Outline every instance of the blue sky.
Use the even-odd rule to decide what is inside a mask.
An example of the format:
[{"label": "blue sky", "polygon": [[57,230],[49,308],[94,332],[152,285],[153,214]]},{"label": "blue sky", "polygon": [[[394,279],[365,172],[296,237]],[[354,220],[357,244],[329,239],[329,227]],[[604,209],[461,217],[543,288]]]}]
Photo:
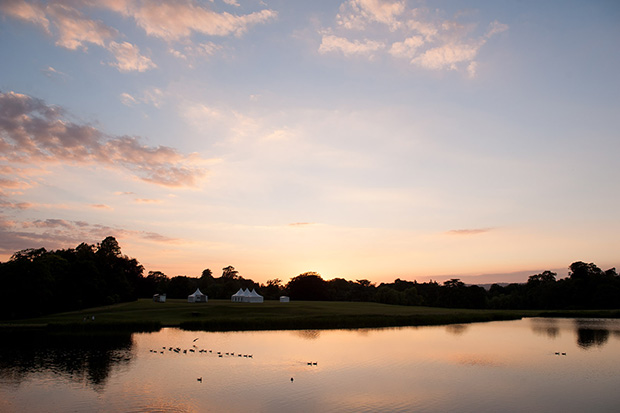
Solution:
[{"label": "blue sky", "polygon": [[242,275],[262,282],[276,277],[285,280],[307,271],[318,271],[325,278],[369,279],[378,283],[396,278],[426,280],[456,276],[469,280],[509,280],[547,269],[563,270],[575,260],[594,262],[605,269],[618,264],[618,184],[619,120],[620,6],[614,1],[348,1],[177,1],[71,0],[47,1],[4,0],[0,2],[0,117],[0,256],[5,260],[23,247],[70,248],[82,242],[97,243],[110,234],[117,237],[124,253],[138,259],[147,269],[174,275],[199,276],[203,269],[234,265]]}]

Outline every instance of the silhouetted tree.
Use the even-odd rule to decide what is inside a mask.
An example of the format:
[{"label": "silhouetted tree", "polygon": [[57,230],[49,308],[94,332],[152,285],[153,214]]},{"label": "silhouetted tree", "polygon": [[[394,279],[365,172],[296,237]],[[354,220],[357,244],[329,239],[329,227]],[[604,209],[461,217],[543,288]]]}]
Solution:
[{"label": "silhouetted tree", "polygon": [[103,240],[97,247],[84,243],[79,244],[75,249],[48,251],[43,248],[22,250],[13,254],[11,260],[5,263],[0,263],[0,283],[3,287],[3,300],[0,300],[0,318],[13,318],[26,317],[132,300],[137,298],[143,281],[143,267],[134,259],[122,255],[119,245],[115,238],[110,236]]},{"label": "silhouetted tree", "polygon": [[319,274],[315,272],[306,272],[291,279],[287,285],[287,289],[291,298],[295,300],[327,300],[327,284]]},{"label": "silhouetted tree", "polygon": [[150,297],[155,294],[162,294],[167,293],[170,281],[169,277],[161,271],[149,271],[148,275],[143,280],[140,297]]},{"label": "silhouetted tree", "polygon": [[237,278],[238,274],[238,273],[233,266],[228,266],[224,268],[223,267],[222,278],[233,279]]},{"label": "silhouetted tree", "polygon": [[260,288],[261,293],[264,297],[266,299],[274,300],[279,298],[282,294],[284,288],[280,279],[276,278],[267,281],[266,283],[261,285]]}]

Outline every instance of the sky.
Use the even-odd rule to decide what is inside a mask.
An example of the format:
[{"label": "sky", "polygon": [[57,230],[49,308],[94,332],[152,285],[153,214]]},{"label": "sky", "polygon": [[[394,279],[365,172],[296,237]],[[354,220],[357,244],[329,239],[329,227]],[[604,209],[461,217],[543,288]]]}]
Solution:
[{"label": "sky", "polygon": [[241,276],[260,282],[278,278],[284,281],[312,270],[324,278],[367,279],[377,283],[400,279],[424,281],[454,278],[483,282],[525,281],[528,275],[551,269],[562,275],[573,261],[593,262],[603,269],[620,266],[620,171],[617,160],[620,149],[620,3],[613,1],[456,1],[116,0],[0,0],[0,261],[7,261],[14,252],[28,248],[73,248],[83,242],[95,245],[109,235],[117,238],[123,253],[139,261],[148,270],[198,278],[207,267],[218,277],[225,266],[233,265]]}]

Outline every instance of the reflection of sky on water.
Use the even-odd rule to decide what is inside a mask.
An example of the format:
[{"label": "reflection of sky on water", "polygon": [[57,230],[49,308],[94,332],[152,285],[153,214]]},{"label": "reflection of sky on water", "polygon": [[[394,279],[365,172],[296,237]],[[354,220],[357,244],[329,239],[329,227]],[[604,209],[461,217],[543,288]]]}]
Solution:
[{"label": "reflection of sky on water", "polygon": [[[560,411],[603,410],[616,402],[614,389],[620,385],[614,366],[620,364],[620,342],[619,338],[620,320],[612,320],[608,323],[554,319],[528,319],[515,321],[442,326],[377,329],[229,332],[216,333],[164,329],[155,333],[139,333],[95,347],[94,341],[72,342],[62,354],[58,348],[61,344],[43,344],[24,350],[2,348],[2,354],[22,354],[13,367],[5,356],[0,369],[0,410],[13,411],[53,400],[53,411],[177,411],[291,411],[293,405],[295,411],[500,411],[534,411]],[[72,360],[57,361],[61,354],[68,355]],[[567,356],[556,356],[555,352],[566,352]]]}]

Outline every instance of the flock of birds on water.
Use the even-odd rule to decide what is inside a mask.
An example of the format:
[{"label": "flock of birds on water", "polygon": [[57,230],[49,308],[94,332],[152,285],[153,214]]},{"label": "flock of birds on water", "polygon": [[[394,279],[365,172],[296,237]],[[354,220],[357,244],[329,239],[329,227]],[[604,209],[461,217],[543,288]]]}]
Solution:
[{"label": "flock of birds on water", "polygon": [[[179,354],[195,353],[216,354],[219,358],[223,358],[224,356],[231,357],[235,357],[253,358],[253,354],[246,354],[231,352],[225,352],[217,351],[213,353],[213,350],[209,349],[200,349],[194,344],[188,349],[183,349],[179,347],[169,347],[163,346],[162,349],[150,349],[149,352],[157,354],[165,354],[167,350],[169,352],[173,352]],[[307,366],[317,366],[319,362],[307,362]],[[198,377],[197,381],[202,383],[202,377]],[[291,377],[290,381],[293,382],[295,378]],[[197,338],[192,341],[195,343],[198,339]]]},{"label": "flock of birds on water", "polygon": [[[167,351],[172,352],[179,354],[195,353],[212,353],[213,355],[213,350],[200,349],[199,350],[195,344],[192,348],[186,349],[182,349],[179,347],[164,347],[160,350],[155,349],[155,350],[152,349],[148,350],[152,353],[156,353],[163,354]],[[253,358],[253,354],[245,354],[230,352],[224,352],[218,351],[214,354],[221,358],[225,356],[232,357],[238,357]]]}]

